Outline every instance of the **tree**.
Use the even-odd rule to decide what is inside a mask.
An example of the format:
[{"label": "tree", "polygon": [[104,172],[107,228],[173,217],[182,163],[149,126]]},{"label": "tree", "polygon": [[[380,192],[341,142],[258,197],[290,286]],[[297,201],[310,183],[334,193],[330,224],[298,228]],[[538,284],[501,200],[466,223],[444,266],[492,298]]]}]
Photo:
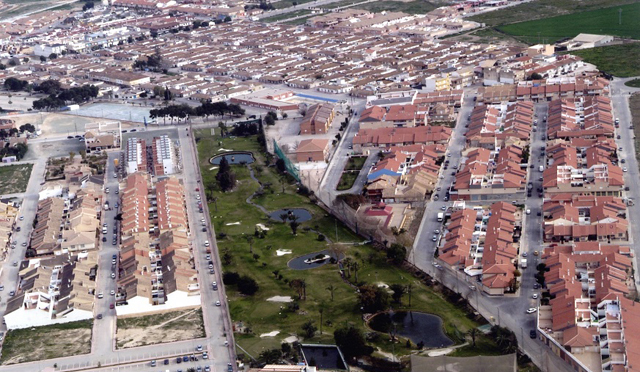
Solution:
[{"label": "tree", "polygon": [[232,172],[226,157],[222,157],[219,168],[218,172],[216,175],[216,179],[222,191],[225,192],[231,190],[235,186],[236,180],[235,174]]},{"label": "tree", "polygon": [[227,285],[233,285],[237,284],[240,278],[239,274],[236,272],[225,272],[223,275],[223,283]]},{"label": "tree", "polygon": [[164,100],[167,101],[171,101],[173,99],[173,95],[171,91],[167,88],[164,91]]},{"label": "tree", "polygon": [[392,298],[395,303],[400,304],[401,302],[402,296],[405,294],[406,288],[404,285],[398,284],[392,284],[389,288],[393,291]]},{"label": "tree", "polygon": [[256,293],[259,289],[259,287],[256,281],[252,278],[248,276],[244,275],[238,279],[237,285],[239,292],[245,295],[252,295]]},{"label": "tree", "polygon": [[475,328],[472,328],[466,333],[471,337],[472,341],[472,346],[475,347],[476,345],[476,338],[478,334],[478,329],[474,327]]},{"label": "tree", "polygon": [[249,244],[250,249],[250,253],[253,253],[252,249],[252,245],[254,241],[254,240],[253,236],[249,235],[248,236],[247,234],[246,239]]},{"label": "tree", "polygon": [[95,8],[94,7],[94,3],[91,1],[88,2],[87,1],[83,7],[83,11],[87,11],[87,10]]},{"label": "tree", "polygon": [[286,223],[289,218],[289,214],[285,212],[286,213],[281,213],[279,216],[283,223],[283,224]]},{"label": "tree", "polygon": [[266,364],[274,364],[278,362],[280,360],[281,356],[281,351],[277,349],[269,349],[271,350],[266,350],[262,352],[259,356],[260,361],[261,361]]},{"label": "tree", "polygon": [[23,89],[28,85],[28,81],[23,81],[13,77],[10,77],[4,80],[4,86],[7,90],[14,91],[18,91]]},{"label": "tree", "polygon": [[374,313],[380,311],[386,310],[389,305],[389,294],[382,288],[376,286],[370,285],[364,285],[359,288],[359,302],[362,309],[365,313]]},{"label": "tree", "polygon": [[314,325],[313,321],[310,320],[305,323],[301,327],[304,332],[305,330],[305,337],[308,338],[312,338],[315,334],[318,328]]},{"label": "tree", "polygon": [[41,83],[36,87],[33,89],[35,90],[43,93],[48,95],[61,93],[62,89],[60,81],[49,79]]},{"label": "tree", "polygon": [[359,330],[352,326],[341,328],[334,330],[334,339],[336,344],[348,360],[353,360],[353,358],[364,355],[369,355],[373,352],[373,348],[367,345],[363,333]]},{"label": "tree", "polygon": [[294,220],[290,222],[290,227],[292,231],[292,234],[295,235],[297,234],[297,230],[300,224],[295,220]]},{"label": "tree", "polygon": [[73,161],[73,160],[75,156],[75,152],[71,151],[69,153],[69,160],[72,161]]},{"label": "tree", "polygon": [[228,130],[224,122],[219,122],[218,125],[219,130],[220,128],[220,133],[221,137],[225,137],[227,135],[228,131]]},{"label": "tree", "polygon": [[43,56],[40,56],[40,60],[41,62],[45,62],[47,61],[47,57]]},{"label": "tree", "polygon": [[268,115],[263,119],[263,121],[264,125],[271,126],[275,125],[275,119],[272,117]]},{"label": "tree", "polygon": [[57,53],[52,53],[49,55],[49,59],[52,60],[57,59],[58,57]]},{"label": "tree", "polygon": [[26,131],[30,133],[34,133],[36,130],[35,126],[29,123],[25,123],[27,124],[22,125],[19,127],[20,133],[24,133]]},{"label": "tree", "polygon": [[328,290],[330,293],[331,297],[331,301],[334,301],[334,294],[336,287],[332,284],[331,284],[325,289]]},{"label": "tree", "polygon": [[223,21],[225,23],[231,22],[232,20],[230,16],[226,16]]},{"label": "tree", "polygon": [[391,260],[394,264],[398,266],[402,264],[406,256],[407,251],[405,247],[400,244],[394,243],[393,243],[386,253],[387,254],[387,258]]},{"label": "tree", "polygon": [[302,300],[306,299],[306,282],[304,279],[300,279],[296,278],[297,279],[292,279],[289,283],[290,288],[296,290],[298,294],[298,298]]}]

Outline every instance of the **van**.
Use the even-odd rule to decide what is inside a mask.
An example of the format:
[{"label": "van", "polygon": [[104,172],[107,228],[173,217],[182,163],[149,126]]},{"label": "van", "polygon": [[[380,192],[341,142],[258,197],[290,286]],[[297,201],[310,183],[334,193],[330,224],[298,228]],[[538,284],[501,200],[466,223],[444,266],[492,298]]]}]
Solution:
[{"label": "van", "polygon": [[542,165],[539,166],[539,171],[542,172],[543,172],[544,168],[544,166]]}]

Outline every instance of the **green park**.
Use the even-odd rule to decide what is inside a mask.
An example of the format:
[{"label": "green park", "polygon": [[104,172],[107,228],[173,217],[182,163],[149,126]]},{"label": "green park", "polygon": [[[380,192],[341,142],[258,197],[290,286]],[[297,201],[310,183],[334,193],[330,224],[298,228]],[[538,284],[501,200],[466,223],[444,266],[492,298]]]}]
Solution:
[{"label": "green park", "polygon": [[[264,151],[264,138],[261,134],[235,135],[222,128],[214,135],[210,129],[195,131],[200,165],[212,223],[216,234],[225,287],[239,353],[247,360],[272,361],[273,357],[287,357],[290,348],[280,345],[294,341],[309,343],[338,343],[347,357],[365,354],[389,359],[392,354],[398,357],[421,352],[423,344],[388,332],[375,332],[364,322],[364,315],[393,310],[424,312],[436,315],[442,319],[441,329],[454,345],[462,345],[477,338],[479,347],[464,346],[464,355],[500,353],[500,348],[491,338],[475,331],[483,323],[470,312],[466,302],[456,294],[447,293],[424,276],[408,270],[404,258],[407,250],[401,245],[385,246],[367,243],[319,206],[313,194],[284,171],[283,163]],[[233,162],[235,157],[248,152],[252,154],[251,161]],[[287,213],[284,209],[306,210],[302,215]],[[211,164],[214,157],[219,158],[219,165]],[[356,348],[361,342],[367,348]]]}]

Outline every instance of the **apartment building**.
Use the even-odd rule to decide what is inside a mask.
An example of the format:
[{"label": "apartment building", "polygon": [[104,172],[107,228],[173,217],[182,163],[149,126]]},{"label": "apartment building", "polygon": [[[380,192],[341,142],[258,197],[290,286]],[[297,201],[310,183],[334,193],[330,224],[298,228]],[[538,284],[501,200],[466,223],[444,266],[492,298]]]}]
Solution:
[{"label": "apartment building", "polygon": [[169,136],[163,135],[162,136],[153,138],[152,143],[151,150],[153,162],[153,171],[154,175],[159,176],[169,175],[177,173],[178,167],[174,146]]},{"label": "apartment building", "polygon": [[308,108],[300,125],[300,135],[309,134],[326,134],[335,116],[335,108],[333,104],[323,103],[314,105]]},{"label": "apartment building", "polygon": [[55,197],[42,200],[38,203],[38,207],[36,215],[35,224],[32,234],[29,248],[37,255],[47,255],[52,254],[58,249],[64,227],[65,216],[68,211],[68,204],[64,199]]},{"label": "apartment building", "polygon": [[296,150],[296,158],[297,162],[322,162],[328,160],[329,140],[327,139],[308,139],[300,141]]},{"label": "apartment building", "polygon": [[146,142],[144,139],[140,139],[133,137],[127,140],[125,156],[125,168],[128,174],[133,174],[137,172],[145,172],[148,170],[147,159],[147,153]]}]

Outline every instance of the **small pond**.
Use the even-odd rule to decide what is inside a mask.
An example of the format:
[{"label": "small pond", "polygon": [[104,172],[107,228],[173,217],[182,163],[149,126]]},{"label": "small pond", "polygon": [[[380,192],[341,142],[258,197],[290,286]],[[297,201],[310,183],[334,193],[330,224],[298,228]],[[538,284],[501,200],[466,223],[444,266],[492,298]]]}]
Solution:
[{"label": "small pond", "polygon": [[210,159],[210,163],[215,165],[219,165],[222,159],[222,158],[226,158],[229,164],[233,165],[242,164],[252,164],[255,160],[251,152],[230,152],[228,153],[215,156]]},{"label": "small pond", "polygon": [[332,256],[334,259],[338,259],[334,255],[327,250],[312,253],[294,258],[289,261],[288,264],[289,267],[295,270],[303,270],[316,268],[324,265],[330,262]]},{"label": "small pond", "polygon": [[289,209],[284,209],[278,210],[269,214],[269,217],[274,220],[282,221],[281,215],[285,213],[289,215],[290,217],[293,216],[297,217],[297,222],[304,222],[310,220],[312,217],[311,213],[305,209],[301,208],[293,208]]},{"label": "small pond", "polygon": [[397,334],[410,339],[413,343],[417,344],[422,341],[427,348],[438,348],[452,345],[453,341],[447,337],[443,330],[442,322],[441,318],[435,315],[421,312],[389,312],[375,315],[369,322],[369,326],[373,329],[380,332],[388,333],[396,327]]}]

